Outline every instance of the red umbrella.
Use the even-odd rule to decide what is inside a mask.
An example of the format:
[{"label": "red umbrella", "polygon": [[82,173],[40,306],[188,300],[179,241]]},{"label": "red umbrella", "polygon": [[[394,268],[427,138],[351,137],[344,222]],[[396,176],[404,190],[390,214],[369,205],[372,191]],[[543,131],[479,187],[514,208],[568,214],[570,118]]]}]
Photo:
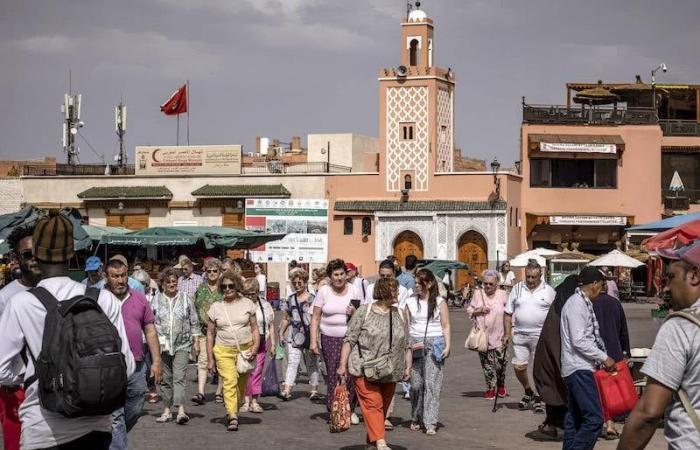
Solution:
[{"label": "red umbrella", "polygon": [[647,239],[642,242],[642,247],[649,251],[670,248],[675,248],[687,245],[700,238],[700,219],[688,222],[678,227],[667,230]]}]

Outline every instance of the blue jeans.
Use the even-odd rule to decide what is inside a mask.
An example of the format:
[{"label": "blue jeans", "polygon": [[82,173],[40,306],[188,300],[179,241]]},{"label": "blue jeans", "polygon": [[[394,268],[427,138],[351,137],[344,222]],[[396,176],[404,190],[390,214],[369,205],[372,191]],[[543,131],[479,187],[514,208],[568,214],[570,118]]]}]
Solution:
[{"label": "blue jeans", "polygon": [[568,389],[568,410],[565,417],[565,427],[563,450],[589,450],[593,449],[600,434],[604,421],[597,387],[592,372],[587,370],[579,370],[564,378],[565,383]]},{"label": "blue jeans", "polygon": [[111,450],[128,450],[128,445],[127,434],[133,427],[136,423],[143,407],[146,390],[146,364],[143,362],[136,362],[135,372],[128,378],[127,395],[124,407],[117,410],[112,414],[112,441],[109,448]]}]

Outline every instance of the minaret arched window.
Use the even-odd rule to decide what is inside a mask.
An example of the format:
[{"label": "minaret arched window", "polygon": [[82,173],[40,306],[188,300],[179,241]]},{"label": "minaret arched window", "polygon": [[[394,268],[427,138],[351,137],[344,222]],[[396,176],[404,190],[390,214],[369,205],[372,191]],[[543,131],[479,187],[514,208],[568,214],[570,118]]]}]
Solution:
[{"label": "minaret arched window", "polygon": [[362,218],[362,234],[363,236],[367,236],[371,235],[371,229],[372,227],[371,220],[369,217],[366,217]]},{"label": "minaret arched window", "polygon": [[410,41],[410,45],[409,62],[410,66],[418,66],[419,64],[419,56],[418,52],[419,48],[419,41],[416,39],[414,39]]},{"label": "minaret arched window", "polygon": [[351,217],[347,217],[345,218],[344,219],[344,235],[352,235],[353,233],[353,221]]},{"label": "minaret arched window", "polygon": [[404,176],[404,189],[410,190],[411,188],[412,190],[412,179],[411,175],[408,174]]}]

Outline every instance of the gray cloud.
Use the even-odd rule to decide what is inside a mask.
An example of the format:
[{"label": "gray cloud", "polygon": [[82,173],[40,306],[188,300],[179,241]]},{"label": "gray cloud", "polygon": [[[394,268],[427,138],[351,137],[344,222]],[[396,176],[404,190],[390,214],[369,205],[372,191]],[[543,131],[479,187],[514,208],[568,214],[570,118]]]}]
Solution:
[{"label": "gray cloud", "polygon": [[[193,143],[241,143],[249,152],[257,134],[281,138],[318,132],[355,132],[377,136],[378,70],[399,63],[399,23],[406,7],[402,0],[125,0],[121,2],[78,0],[0,1],[0,90],[5,106],[0,113],[0,158],[54,155],[61,159],[59,102],[67,88],[67,71],[72,69],[74,90],[83,94],[84,135],[108,160],[114,155],[113,106],[124,97],[129,108],[128,146],[175,143],[175,119],[161,114],[158,107],[185,79],[191,82],[191,134]],[[663,82],[694,82],[700,66],[694,44],[700,40],[700,29],[694,24],[700,15],[700,2],[680,0],[671,3],[642,0],[603,1],[423,0],[424,8],[436,24],[436,64],[453,69],[457,76],[456,139],[465,154],[489,159],[495,156],[507,163],[517,160],[521,95],[534,103],[563,103],[566,81],[632,80],[637,72],[647,79],[650,68],[663,61],[671,67]],[[81,142],[81,161],[90,162],[100,159]]]}]

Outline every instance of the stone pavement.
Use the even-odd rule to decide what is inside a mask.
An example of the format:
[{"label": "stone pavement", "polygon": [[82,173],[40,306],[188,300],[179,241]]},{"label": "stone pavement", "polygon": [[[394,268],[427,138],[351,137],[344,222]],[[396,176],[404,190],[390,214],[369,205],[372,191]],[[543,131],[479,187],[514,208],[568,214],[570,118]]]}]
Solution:
[{"label": "stone pavement", "polygon": [[[441,407],[441,427],[435,437],[408,430],[406,422],[410,417],[410,403],[397,397],[393,422],[397,425],[394,431],[388,432],[387,439],[393,449],[561,449],[561,442],[538,442],[527,437],[545,417],[517,409],[517,402],[522,394],[509,365],[507,384],[512,394],[504,400],[496,413],[491,413],[492,403],[482,399],[484,383],[477,354],[464,349],[463,344],[467,333],[468,321],[463,310],[452,309],[453,339],[453,353],[447,364]],[[191,421],[183,427],[173,423],[156,424],[155,419],[160,412],[161,404],[146,405],[146,413],[129,435],[132,450],[151,450],[161,448],[180,450],[222,449],[243,446],[248,450],[263,449],[363,449],[365,437],[362,425],[352,427],[350,431],[340,434],[330,434],[325,422],[327,417],[324,405],[311,403],[305,393],[308,385],[301,384],[296,387],[294,400],[286,403],[276,398],[263,398],[264,413],[258,415],[250,413],[241,415],[240,430],[232,434],[225,431],[223,406],[210,401],[204,406],[187,405]],[[651,305],[625,304],[633,348],[651,346],[656,331],[650,317]],[[648,449],[666,449],[662,434],[659,429]],[[188,372],[188,398],[196,391],[194,366]],[[600,440],[596,449],[614,449],[617,443]],[[208,385],[208,395],[213,396],[213,386]],[[306,382],[305,377],[300,377],[300,382]]]}]

